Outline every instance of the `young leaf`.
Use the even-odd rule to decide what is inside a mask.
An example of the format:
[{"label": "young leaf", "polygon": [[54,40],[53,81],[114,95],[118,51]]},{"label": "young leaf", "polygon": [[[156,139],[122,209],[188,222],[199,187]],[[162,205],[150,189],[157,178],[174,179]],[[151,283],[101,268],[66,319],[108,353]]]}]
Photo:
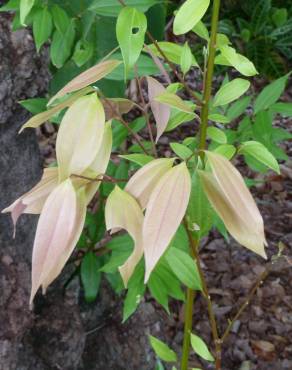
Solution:
[{"label": "young leaf", "polygon": [[42,45],[47,41],[51,34],[52,30],[53,23],[52,22],[52,17],[46,6],[46,8],[40,10],[35,14],[33,22],[33,33],[37,51],[39,51]]},{"label": "young leaf", "polygon": [[280,170],[279,165],[276,159],[262,143],[255,141],[253,141],[243,142],[240,148],[238,153],[240,154],[249,155],[253,157],[257,160],[273,170],[277,173],[280,174]]},{"label": "young leaf", "polygon": [[193,152],[186,146],[182,144],[178,143],[170,143],[170,146],[174,153],[184,160],[186,160],[187,159],[193,155]]},{"label": "young leaf", "polygon": [[155,101],[156,101],[171,107],[183,112],[188,113],[193,113],[193,112],[192,108],[188,105],[178,96],[174,94],[167,92],[166,92],[156,96]]},{"label": "young leaf", "polygon": [[285,88],[288,79],[290,75],[290,73],[274,81],[263,89],[256,99],[255,102],[254,109],[254,113],[256,114],[260,111],[265,110],[267,109],[279,99],[283,92]]},{"label": "young leaf", "polygon": [[216,127],[211,126],[207,128],[207,133],[208,137],[212,139],[214,141],[220,144],[226,144],[227,142],[227,138],[224,132]]},{"label": "young leaf", "polygon": [[177,248],[170,248],[167,252],[165,256],[167,261],[173,272],[182,283],[188,287],[195,290],[200,290],[202,289],[200,277],[195,263],[193,259],[185,252]]},{"label": "young leaf", "polygon": [[250,86],[250,82],[244,79],[237,78],[227,83],[222,87],[219,90],[216,94],[214,98],[214,101],[213,106],[215,107],[225,105],[237,99],[242,95],[248,90]]},{"label": "young leaf", "polygon": [[64,179],[73,174],[80,175],[86,170],[95,159],[102,142],[105,125],[105,114],[101,103],[95,93],[90,95],[80,98],[68,109],[63,118],[58,132],[56,144],[56,152],[59,169],[60,179]]},{"label": "young leaf", "polygon": [[67,94],[83,88],[93,83],[98,81],[107,75],[117,67],[121,62],[117,60],[108,60],[99,63],[96,65],[90,68],[76,77],[67,84],[55,95],[51,98],[48,104],[51,105],[53,101],[57,99],[62,97]]},{"label": "young leaf", "polygon": [[30,12],[33,6],[34,6],[35,0],[20,0],[20,6],[19,4],[20,14],[20,21],[21,25],[25,25],[25,22],[26,18]]},{"label": "young leaf", "polygon": [[159,260],[167,248],[171,240],[179,226],[187,207],[190,195],[191,183],[190,174],[184,162],[174,167],[165,173],[157,184],[150,197],[146,210],[145,218],[143,226],[143,240],[145,248],[144,252],[146,269],[145,274],[145,282],[147,282],[152,271]]},{"label": "young leaf", "polygon": [[180,61],[181,71],[182,69],[183,74],[186,74],[190,69],[192,65],[193,61],[193,56],[190,48],[187,42],[185,42],[185,43],[182,50]]},{"label": "young leaf", "polygon": [[105,209],[105,217],[107,230],[112,229],[112,233],[121,228],[125,229],[130,235],[135,242],[134,251],[123,265],[119,267],[119,268],[125,287],[127,287],[128,282],[141,258],[143,254],[142,227],[144,216],[140,207],[136,200],[129,194],[116,186],[108,198]]},{"label": "young leaf", "polygon": [[147,206],[150,197],[156,185],[161,178],[167,171],[171,169],[175,158],[159,158],[161,159],[156,159],[145,165],[134,174],[130,179],[126,186],[125,190],[133,196],[139,203],[143,210]]},{"label": "young leaf", "polygon": [[197,354],[204,359],[208,361],[214,362],[215,361],[214,358],[208,349],[208,348],[204,341],[198,336],[192,333],[191,334],[191,343],[192,347],[196,354]]},{"label": "young leaf", "polygon": [[165,343],[158,339],[150,335],[149,337],[150,341],[150,343],[157,356],[162,360],[166,362],[176,362],[177,360],[177,356],[175,352],[168,347]]},{"label": "young leaf", "polygon": [[234,238],[242,245],[263,257],[266,258],[264,246],[266,245],[263,220],[254,200],[245,184],[241,175],[235,167],[222,155],[207,151],[206,154],[212,170],[212,174],[204,171],[199,171],[200,176],[203,184],[204,189],[210,202],[224,223],[227,229]]},{"label": "young leaf", "polygon": [[183,4],[179,9],[174,19],[173,30],[175,35],[180,35],[188,32],[202,19],[208,8],[211,0],[186,0]]},{"label": "young leaf", "polygon": [[116,35],[122,52],[125,68],[125,80],[127,77],[130,69],[133,68],[139,57],[143,47],[146,29],[147,29],[147,20],[145,15],[137,10],[136,8],[124,7],[121,11],[118,17],[116,27]]},{"label": "young leaf", "polygon": [[148,88],[148,92],[150,105],[156,122],[157,130],[156,143],[160,137],[166,129],[170,116],[170,107],[167,106],[156,101],[155,100],[156,97],[166,92],[166,90],[163,85],[153,78],[148,76],[147,78]]},{"label": "young leaf", "polygon": [[34,128],[38,127],[43,123],[47,121],[53,116],[60,111],[70,106],[77,100],[81,97],[93,91],[92,87],[87,87],[74,94],[70,96],[66,99],[52,108],[46,111],[40,113],[34,116],[27,121],[21,128],[19,132],[20,133],[26,128]]},{"label": "young leaf", "polygon": [[92,302],[95,300],[98,293],[101,279],[101,274],[99,270],[100,265],[97,257],[94,253],[90,252],[83,257],[81,265],[81,277],[82,283],[84,287],[85,293],[85,298],[87,302]]}]

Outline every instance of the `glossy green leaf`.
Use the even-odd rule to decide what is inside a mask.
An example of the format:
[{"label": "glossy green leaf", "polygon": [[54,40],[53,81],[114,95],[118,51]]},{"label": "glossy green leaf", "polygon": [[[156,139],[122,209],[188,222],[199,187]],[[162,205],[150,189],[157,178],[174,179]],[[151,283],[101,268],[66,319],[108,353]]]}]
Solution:
[{"label": "glossy green leaf", "polygon": [[193,61],[193,56],[190,48],[187,42],[186,41],[182,49],[180,61],[181,71],[182,69],[183,74],[186,74],[190,69],[192,65]]},{"label": "glossy green leaf", "polygon": [[35,15],[33,21],[33,33],[37,51],[39,51],[42,45],[47,41],[51,34],[53,24],[51,15],[47,8],[46,8],[39,10]]},{"label": "glossy green leaf", "polygon": [[[168,59],[172,62],[176,64],[180,65],[181,59],[181,55],[183,48],[184,47],[178,44],[166,41],[162,41],[157,43],[159,47]],[[158,57],[163,58],[159,51],[154,44],[150,44],[152,45],[148,45],[148,47],[154,55]],[[192,66],[198,66],[197,62],[194,56],[192,54]]]},{"label": "glossy green leaf", "polygon": [[227,138],[224,132],[218,128],[211,126],[207,128],[207,136],[214,141],[220,144],[226,144],[227,142]]},{"label": "glossy green leaf", "polygon": [[70,57],[75,37],[75,25],[74,21],[71,21],[69,26],[64,34],[60,33],[57,29],[54,33],[50,50],[50,55],[52,62],[57,68],[61,68],[69,57]]},{"label": "glossy green leaf", "polygon": [[147,20],[145,15],[134,8],[126,7],[121,10],[121,11],[118,17],[116,27],[116,31],[117,39],[119,43],[123,57],[125,68],[125,77],[127,77],[130,69],[133,68],[139,57],[143,47],[146,29],[147,29]]},{"label": "glossy green leaf", "polygon": [[222,87],[218,91],[215,96],[213,105],[214,107],[228,104],[237,99],[241,96],[248,90],[250,86],[250,82],[244,79],[237,78],[227,83]]},{"label": "glossy green leaf", "polygon": [[255,141],[247,141],[249,142],[242,143],[241,148],[240,146],[239,154],[249,155],[253,157],[258,161],[275,171],[276,173],[280,174],[280,170],[279,165],[276,159],[262,143]]},{"label": "glossy green leaf", "polygon": [[169,248],[165,256],[166,259],[173,272],[181,282],[191,289],[202,290],[200,277],[195,263],[193,259],[185,252],[177,248]]},{"label": "glossy green leaf", "polygon": [[127,160],[135,163],[139,165],[139,166],[143,166],[152,161],[154,158],[151,156],[143,154],[130,154],[126,155],[120,155],[118,156]]},{"label": "glossy green leaf", "polygon": [[256,99],[255,102],[254,108],[254,112],[255,114],[259,112],[260,111],[268,109],[272,104],[276,103],[284,91],[287,81],[290,75],[290,73],[274,81],[263,89]]},{"label": "glossy green leaf", "polygon": [[162,360],[166,362],[176,362],[177,360],[177,356],[175,352],[168,347],[165,343],[158,339],[150,335],[149,337],[150,341],[150,343],[157,356]]},{"label": "glossy green leaf", "polygon": [[34,6],[35,0],[20,0],[20,23],[23,25],[25,25],[25,22],[26,18],[30,12],[33,6]]},{"label": "glossy green leaf", "polygon": [[211,0],[186,0],[183,4],[179,9],[174,19],[173,30],[175,35],[180,35],[188,32],[202,19],[208,8]]},{"label": "glossy green leaf", "polygon": [[155,98],[154,100],[169,106],[183,112],[189,113],[193,113],[193,111],[191,107],[184,101],[178,96],[174,94],[167,92],[164,93],[156,97]]},{"label": "glossy green leaf", "polygon": [[192,333],[191,334],[191,343],[192,347],[196,354],[197,354],[204,359],[208,361],[214,362],[214,357],[213,357],[204,341],[198,336]]},{"label": "glossy green leaf", "polygon": [[101,274],[99,271],[100,263],[99,265],[98,257],[94,253],[90,252],[83,257],[81,265],[81,278],[85,293],[85,298],[87,302],[92,302],[95,300],[98,293],[101,279]]},{"label": "glossy green leaf", "polygon": [[184,160],[185,160],[192,156],[193,154],[193,152],[186,146],[182,144],[173,142],[175,143],[170,143],[170,146],[173,151],[176,155]]}]

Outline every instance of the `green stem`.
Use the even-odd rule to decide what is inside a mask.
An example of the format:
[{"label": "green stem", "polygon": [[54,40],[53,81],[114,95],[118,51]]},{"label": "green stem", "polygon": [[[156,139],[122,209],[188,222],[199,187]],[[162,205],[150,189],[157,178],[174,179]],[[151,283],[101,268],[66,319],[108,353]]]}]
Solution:
[{"label": "green stem", "polygon": [[182,355],[181,366],[181,370],[186,370],[188,369],[188,365],[190,349],[190,334],[192,329],[193,313],[193,306],[195,295],[195,291],[189,288],[187,290],[187,297],[185,309],[185,314],[184,321],[185,319],[184,329],[183,350]]},{"label": "green stem", "polygon": [[[218,24],[220,5],[220,0],[214,0],[213,3],[212,19],[211,24],[211,33],[209,45],[208,59],[206,75],[204,87],[203,102],[201,112],[200,140],[199,145],[199,150],[204,150],[206,147],[206,142],[208,122],[209,108],[209,102],[211,97],[212,89],[212,84],[214,68],[214,63],[216,51],[216,44]],[[202,153],[200,157],[204,158],[204,153]]]}]

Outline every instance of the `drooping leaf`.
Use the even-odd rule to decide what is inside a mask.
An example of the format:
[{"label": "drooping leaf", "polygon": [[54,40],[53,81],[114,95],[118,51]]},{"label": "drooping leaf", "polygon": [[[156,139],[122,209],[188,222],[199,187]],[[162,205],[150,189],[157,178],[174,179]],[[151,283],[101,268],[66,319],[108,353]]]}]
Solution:
[{"label": "drooping leaf", "polygon": [[149,337],[150,341],[150,343],[157,356],[162,360],[166,362],[176,362],[177,360],[177,356],[175,352],[168,347],[165,343],[158,339],[150,335]]},{"label": "drooping leaf", "polygon": [[166,90],[163,85],[153,78],[148,76],[147,78],[148,88],[148,92],[150,105],[156,122],[157,130],[156,142],[157,142],[165,130],[167,126],[170,116],[170,107],[164,104],[159,103],[154,99],[158,96],[166,92]]},{"label": "drooping leaf", "polygon": [[117,39],[119,43],[123,57],[125,69],[125,80],[127,77],[130,69],[133,68],[139,57],[143,47],[146,29],[147,29],[147,21],[146,16],[135,8],[128,7],[124,7],[121,11],[118,17],[116,27],[116,31]]},{"label": "drooping leaf", "polygon": [[153,269],[167,248],[181,221],[185,213],[189,199],[191,186],[190,174],[184,162],[167,171],[162,177],[151,194],[146,210],[145,218],[143,226],[143,240],[145,248],[144,252],[146,268],[145,275],[145,281],[147,281]]},{"label": "drooping leaf", "polygon": [[219,90],[216,94],[214,98],[213,106],[215,107],[225,105],[237,99],[241,96],[248,90],[250,86],[250,82],[244,79],[237,78],[227,83],[222,87]]},{"label": "drooping leaf", "polygon": [[186,0],[183,4],[179,9],[174,19],[174,23],[173,28],[174,34],[178,35],[186,33],[192,29],[202,18],[206,12],[210,4],[210,0]]}]

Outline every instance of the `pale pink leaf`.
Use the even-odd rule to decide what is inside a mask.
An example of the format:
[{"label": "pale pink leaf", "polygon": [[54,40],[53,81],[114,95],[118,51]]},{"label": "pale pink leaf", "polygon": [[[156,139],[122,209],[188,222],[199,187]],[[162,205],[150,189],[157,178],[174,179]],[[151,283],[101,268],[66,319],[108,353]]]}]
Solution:
[{"label": "pale pink leaf", "polygon": [[70,95],[67,99],[48,110],[40,113],[36,115],[31,118],[23,125],[19,131],[20,134],[25,128],[37,128],[43,123],[49,120],[49,119],[60,111],[72,105],[76,100],[94,90],[94,89],[90,87],[86,87],[75,94],[71,96]]},{"label": "pale pink leaf", "polygon": [[171,111],[170,107],[155,100],[156,97],[166,92],[166,90],[163,85],[153,78],[149,76],[147,76],[148,89],[148,93],[150,105],[156,122],[157,130],[156,142],[157,142],[165,130],[167,126],[170,116]]},{"label": "pale pink leaf", "polygon": [[66,94],[83,88],[91,84],[100,80],[114,70],[122,62],[117,60],[107,60],[101,62],[85,71],[80,74],[63,87],[56,95],[52,97],[48,104],[50,105],[55,99],[60,98]]},{"label": "pale pink leaf", "polygon": [[68,110],[63,118],[57,135],[56,150],[60,179],[61,181],[73,174],[80,175],[85,171],[95,158],[102,142],[105,124],[105,113],[102,105],[96,94],[91,94],[77,100]]},{"label": "pale pink leaf", "polygon": [[161,158],[153,160],[141,168],[131,177],[126,186],[125,190],[133,196],[139,203],[142,209],[146,208],[148,201],[153,190],[160,179],[172,166],[175,158]]},{"label": "pale pink leaf", "polygon": [[189,200],[191,187],[191,179],[185,161],[166,172],[156,186],[150,197],[146,210],[145,218],[143,226],[143,240],[146,269],[145,276],[145,282],[147,282],[151,273],[161,257],[166,250],[171,240],[175,234],[185,214]]},{"label": "pale pink leaf", "polygon": [[133,252],[124,264],[119,268],[125,287],[127,284],[143,254],[142,233],[142,226],[144,218],[142,210],[135,199],[125,191],[121,190],[117,185],[108,198],[105,209],[105,217],[107,230],[115,230],[121,228],[127,231],[134,241],[134,248]]},{"label": "pale pink leaf", "polygon": [[254,200],[241,175],[237,169],[232,165],[230,161],[223,156],[217,153],[206,151],[207,158],[212,170],[212,176],[209,176],[203,172],[200,173],[208,198],[223,221],[230,234],[241,244],[265,258],[266,256],[264,246],[266,243],[264,232],[264,225],[262,217]]},{"label": "pale pink leaf", "polygon": [[50,194],[45,203],[38,222],[33,249],[32,264],[32,284],[30,302],[31,304],[38,289],[47,278],[47,274],[58,262],[60,257],[66,248],[74,233],[74,229],[77,209],[76,200],[76,195],[75,190],[70,179],[67,179],[55,188],[55,190]]}]

